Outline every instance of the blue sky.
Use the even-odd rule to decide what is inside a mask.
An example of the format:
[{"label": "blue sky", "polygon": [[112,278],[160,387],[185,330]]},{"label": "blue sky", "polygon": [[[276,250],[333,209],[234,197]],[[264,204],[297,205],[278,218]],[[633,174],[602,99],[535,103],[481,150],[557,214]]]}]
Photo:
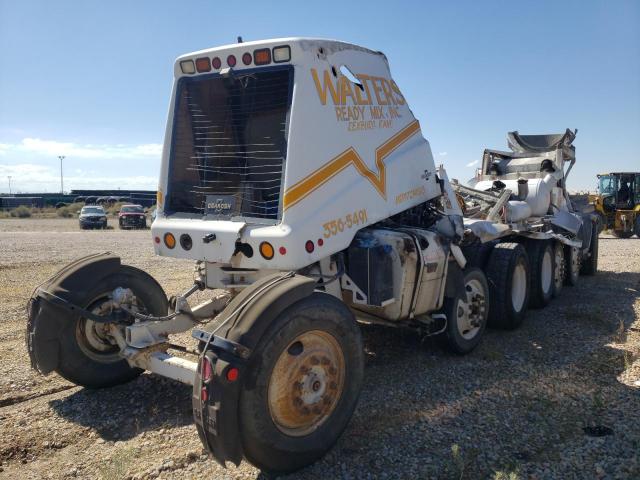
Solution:
[{"label": "blue sky", "polygon": [[7,174],[12,176],[13,191],[55,191],[60,188],[57,155],[65,154],[65,189],[90,187],[155,188],[172,79],[173,59],[184,52],[230,43],[240,34],[246,40],[291,36],[313,36],[339,39],[386,52],[394,76],[429,139],[437,162],[443,161],[452,177],[469,179],[485,147],[506,148],[506,132],[517,129],[522,133],[550,133],[578,127],[576,143],[578,160],[568,184],[573,189],[594,188],[596,173],[609,170],[640,170],[640,0],[580,1],[549,1],[329,2],[268,2],[160,1],[0,0],[0,193],[8,190]]}]

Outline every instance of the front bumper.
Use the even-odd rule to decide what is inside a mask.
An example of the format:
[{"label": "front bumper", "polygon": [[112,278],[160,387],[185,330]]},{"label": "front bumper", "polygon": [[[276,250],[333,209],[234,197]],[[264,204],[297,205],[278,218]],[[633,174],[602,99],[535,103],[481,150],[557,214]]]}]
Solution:
[{"label": "front bumper", "polygon": [[79,219],[79,224],[81,228],[101,228],[107,226],[107,220],[99,217],[91,218]]},{"label": "front bumper", "polygon": [[146,216],[122,216],[118,218],[120,227],[141,228],[146,228]]}]

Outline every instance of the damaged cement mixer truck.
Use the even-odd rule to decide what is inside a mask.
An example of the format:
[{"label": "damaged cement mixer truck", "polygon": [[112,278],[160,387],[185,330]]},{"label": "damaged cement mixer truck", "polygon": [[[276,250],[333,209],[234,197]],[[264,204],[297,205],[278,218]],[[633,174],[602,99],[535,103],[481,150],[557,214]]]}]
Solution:
[{"label": "damaged cement mixer truck", "polygon": [[[156,219],[152,225],[150,242],[158,255],[195,261],[195,282],[169,298],[155,279],[109,252],[78,259],[36,288],[28,306],[27,342],[32,365],[44,374],[54,372],[79,385],[97,389],[129,381],[146,370],[193,386],[193,416],[203,445],[219,463],[239,463],[243,458],[269,473],[290,472],[316,461],[337,441],[355,410],[363,380],[364,360],[359,321],[415,330],[418,335],[439,335],[453,352],[464,355],[478,345],[488,321],[508,329],[519,325],[528,306],[543,305],[570,276],[564,274],[564,258],[589,261],[594,250],[590,221],[572,212],[564,191],[562,163],[571,150],[566,141],[551,147],[555,156],[536,157],[538,165],[549,158],[555,170],[536,195],[540,169],[521,161],[529,171],[520,171],[512,158],[497,162],[509,179],[487,171],[486,185],[456,194],[443,168],[435,166],[430,147],[399,86],[392,80],[386,55],[358,46],[330,40],[294,38],[233,44],[187,54],[176,59],[159,185]],[[191,330],[196,348],[190,350],[172,343],[170,335]],[[188,302],[192,293],[211,290],[211,298],[194,307]],[[528,194],[513,185],[531,184]],[[463,209],[474,215],[463,219]]]}]

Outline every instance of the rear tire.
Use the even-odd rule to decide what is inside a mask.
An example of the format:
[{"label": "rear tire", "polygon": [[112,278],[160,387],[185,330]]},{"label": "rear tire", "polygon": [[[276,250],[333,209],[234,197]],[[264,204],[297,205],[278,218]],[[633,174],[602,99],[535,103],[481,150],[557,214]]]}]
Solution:
[{"label": "rear tire", "polygon": [[529,305],[533,308],[542,308],[549,304],[553,297],[555,269],[554,255],[551,243],[546,240],[529,240],[527,242],[530,261],[530,294]]},{"label": "rear tire", "polygon": [[488,322],[488,326],[506,329],[515,329],[523,322],[529,298],[529,263],[526,251],[522,245],[518,243],[506,242],[495,246],[488,260],[486,274],[489,286],[490,304]]},{"label": "rear tire", "polygon": [[[126,360],[119,357],[119,348],[111,343],[101,330],[100,325],[83,318],[76,316],[60,334],[59,341],[60,346],[59,361],[56,372],[69,381],[78,385],[91,388],[108,387],[130,381],[142,373],[142,369],[130,367]],[[154,279],[144,272],[134,267],[122,265],[119,271],[102,279],[90,288],[78,304],[84,308],[93,312],[116,287],[130,288],[140,304],[141,309],[149,314],[159,316],[166,315],[169,306],[166,295],[162,288]]]},{"label": "rear tire", "polygon": [[286,309],[255,348],[247,370],[250,374],[243,385],[239,405],[240,432],[244,455],[248,461],[269,474],[284,474],[303,468],[322,457],[335,443],[346,427],[356,406],[362,383],[364,366],[363,346],[360,331],[350,310],[339,300],[325,293],[315,293]]},{"label": "rear tire", "polygon": [[486,327],[489,309],[489,288],[485,274],[479,268],[472,268],[464,271],[465,292],[458,292],[455,298],[445,298],[443,311],[447,317],[446,342],[448,349],[459,355],[470,353],[479,343]]},{"label": "rear tire", "polygon": [[594,275],[597,271],[598,260],[599,244],[599,236],[597,228],[597,224],[594,223],[592,231],[591,240],[590,246],[588,252],[589,256],[583,259],[581,263],[580,273],[584,275]]},{"label": "rear tire", "polygon": [[580,252],[578,248],[565,245],[564,249],[565,251],[566,272],[565,277],[565,284],[571,286],[576,286],[579,281],[579,276],[581,267],[580,264]]}]

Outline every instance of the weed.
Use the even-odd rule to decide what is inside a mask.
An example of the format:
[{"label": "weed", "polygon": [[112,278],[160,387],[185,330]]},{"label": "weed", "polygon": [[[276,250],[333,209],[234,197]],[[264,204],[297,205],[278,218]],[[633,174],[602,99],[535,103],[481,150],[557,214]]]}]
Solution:
[{"label": "weed", "polygon": [[127,471],[129,466],[134,459],[134,449],[132,448],[117,450],[110,459],[102,462],[98,469],[101,478],[105,480],[118,480],[126,477]]}]

